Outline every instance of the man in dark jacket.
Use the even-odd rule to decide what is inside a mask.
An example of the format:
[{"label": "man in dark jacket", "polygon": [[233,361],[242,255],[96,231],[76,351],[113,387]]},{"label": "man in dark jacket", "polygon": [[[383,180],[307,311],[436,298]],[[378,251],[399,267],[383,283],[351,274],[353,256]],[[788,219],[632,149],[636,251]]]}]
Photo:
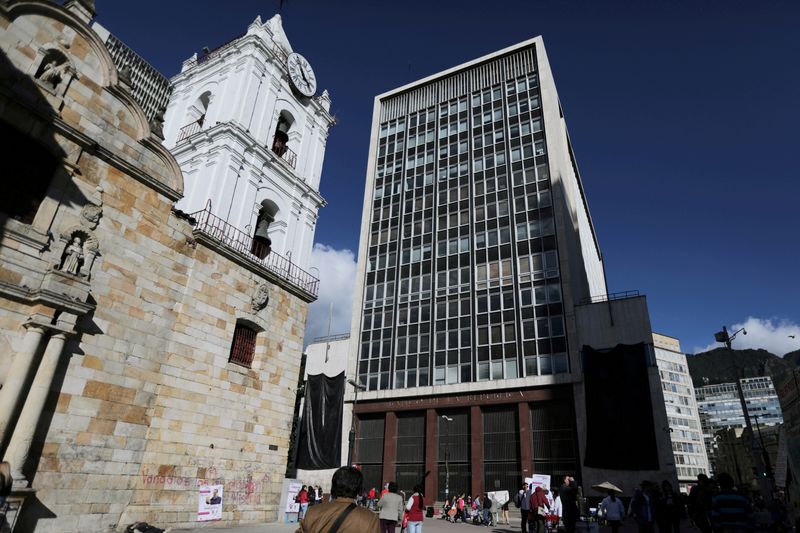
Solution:
[{"label": "man in dark jacket", "polygon": [[578,518],[577,487],[575,480],[572,476],[566,475],[564,481],[559,490],[562,506],[562,517],[564,524],[566,533],[575,533],[576,523]]},{"label": "man in dark jacket", "polygon": [[530,502],[531,492],[527,483],[524,483],[522,488],[517,495],[516,505],[520,508],[521,518],[521,533],[527,533],[528,517],[530,510]]}]

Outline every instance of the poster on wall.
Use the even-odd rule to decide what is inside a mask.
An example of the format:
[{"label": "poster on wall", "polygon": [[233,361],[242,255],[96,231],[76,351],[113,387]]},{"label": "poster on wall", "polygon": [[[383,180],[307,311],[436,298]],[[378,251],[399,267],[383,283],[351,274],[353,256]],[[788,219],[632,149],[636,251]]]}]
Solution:
[{"label": "poster on wall", "polygon": [[222,515],[222,507],[223,485],[200,485],[198,504],[198,512],[197,521],[207,521],[220,520]]},{"label": "poster on wall", "polygon": [[550,475],[535,474],[528,478],[525,478],[525,482],[529,485],[531,491],[535,490],[535,488],[539,486],[543,489],[550,489],[551,477]]},{"label": "poster on wall", "polygon": [[302,483],[295,482],[291,482],[288,486],[287,495],[287,500],[285,512],[288,513],[299,513],[300,508],[300,504],[295,501],[297,495],[302,488]]}]

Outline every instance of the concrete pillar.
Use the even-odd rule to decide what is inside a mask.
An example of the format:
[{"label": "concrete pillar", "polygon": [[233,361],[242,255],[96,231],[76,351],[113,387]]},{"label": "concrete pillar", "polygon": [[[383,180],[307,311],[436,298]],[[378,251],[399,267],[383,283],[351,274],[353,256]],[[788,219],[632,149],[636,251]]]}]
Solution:
[{"label": "concrete pillar", "polygon": [[391,411],[386,413],[384,424],[384,437],[382,483],[396,479],[397,434],[397,416],[395,412]]},{"label": "concrete pillar", "polygon": [[425,477],[425,491],[426,501],[431,502],[438,500],[438,453],[439,419],[435,409],[426,409],[425,467],[425,471],[430,473]]},{"label": "concrete pillar", "polygon": [[24,389],[35,366],[36,356],[39,352],[44,329],[40,326],[28,325],[23,341],[22,350],[14,355],[7,375],[0,391],[0,443],[8,441],[9,426],[14,416],[20,408],[26,396]]},{"label": "concrete pillar", "polygon": [[471,494],[484,494],[484,448],[482,418],[482,412],[480,406],[472,405],[470,408],[470,417],[471,481]]},{"label": "concrete pillar", "polygon": [[22,469],[28,457],[30,447],[50,389],[66,339],[66,333],[57,333],[50,338],[11,438],[3,460],[10,463],[14,484],[25,487],[29,484],[22,473]]},{"label": "concrete pillar", "polygon": [[518,402],[519,445],[520,447],[520,458],[522,477],[530,477],[533,472],[532,462],[533,458],[532,449],[532,428],[530,426],[530,411],[529,402]]}]

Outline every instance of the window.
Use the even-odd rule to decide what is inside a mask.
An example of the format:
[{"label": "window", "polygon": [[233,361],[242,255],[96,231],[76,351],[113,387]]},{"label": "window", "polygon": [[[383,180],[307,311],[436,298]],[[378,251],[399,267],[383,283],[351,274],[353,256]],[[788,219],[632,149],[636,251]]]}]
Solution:
[{"label": "window", "polygon": [[229,362],[248,368],[251,368],[255,350],[257,330],[241,322],[238,322],[235,327],[234,334],[229,357]]}]

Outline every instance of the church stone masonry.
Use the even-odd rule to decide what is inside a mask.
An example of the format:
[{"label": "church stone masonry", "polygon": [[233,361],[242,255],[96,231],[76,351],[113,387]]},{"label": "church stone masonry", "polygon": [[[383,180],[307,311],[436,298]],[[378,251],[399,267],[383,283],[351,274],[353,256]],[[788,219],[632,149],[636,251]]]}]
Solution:
[{"label": "church stone masonry", "polygon": [[[183,177],[177,161],[156,136],[161,123],[150,121],[131,95],[131,85],[116,68],[102,40],[89,25],[95,10],[91,0],[68,0],[62,5],[42,0],[0,1],[0,128],[4,137],[4,184],[13,200],[0,200],[0,454],[11,465],[14,481],[10,516],[16,531],[84,532],[118,529],[141,519],[166,528],[196,525],[200,484],[221,484],[224,488],[221,526],[275,520],[286,460],[307,307],[316,297],[316,279],[266,268],[246,250],[237,249],[207,225],[172,208],[183,195]],[[244,365],[231,362],[232,340],[240,329],[250,331],[251,360]]]}]

